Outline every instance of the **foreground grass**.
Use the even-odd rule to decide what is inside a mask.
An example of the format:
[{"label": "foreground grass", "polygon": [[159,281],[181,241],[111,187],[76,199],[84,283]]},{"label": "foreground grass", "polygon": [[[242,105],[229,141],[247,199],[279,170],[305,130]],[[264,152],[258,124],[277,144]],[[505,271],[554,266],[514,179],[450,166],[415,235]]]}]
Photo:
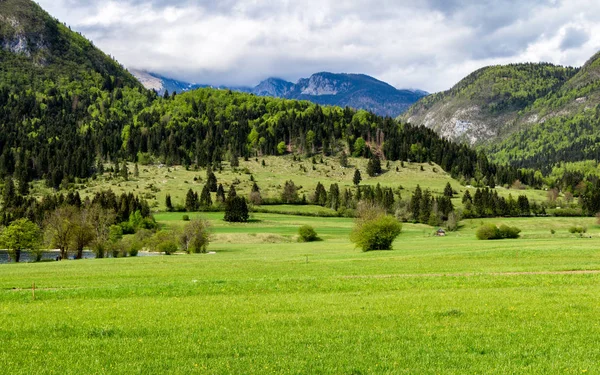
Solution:
[{"label": "foreground grass", "polygon": [[[600,231],[591,219],[518,219],[489,221],[522,226],[524,239],[510,241],[475,241],[472,227],[480,222],[468,222],[461,231],[444,238],[431,237],[431,227],[407,224],[391,252],[360,253],[346,240],[353,221],[340,218],[309,218],[257,213],[250,224],[228,224],[221,221],[222,214],[205,214],[216,234],[208,255],[95,260],[0,266],[0,372],[14,374],[47,373],[203,373],[365,373],[447,373],[597,373],[600,349],[592,340],[599,335],[597,295],[600,291]],[[325,241],[307,244],[292,242],[299,225],[311,223]],[[590,239],[569,235],[565,228],[575,220],[588,224]],[[180,214],[164,214],[157,217],[162,226],[173,227],[181,225]],[[31,299],[31,282],[37,283],[36,300]],[[549,232],[549,226],[557,227],[554,238]]]}]

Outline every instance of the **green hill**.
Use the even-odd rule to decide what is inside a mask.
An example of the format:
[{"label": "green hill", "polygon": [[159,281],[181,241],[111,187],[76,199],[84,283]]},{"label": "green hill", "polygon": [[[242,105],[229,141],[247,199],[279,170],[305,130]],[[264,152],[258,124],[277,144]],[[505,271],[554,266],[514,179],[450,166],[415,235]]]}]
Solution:
[{"label": "green hill", "polygon": [[520,111],[531,105],[537,100],[558,89],[576,74],[577,70],[549,64],[515,64],[504,66],[491,66],[475,71],[449,90],[426,97],[409,109],[401,118],[415,125],[424,125],[435,130],[442,135],[448,138],[473,144],[480,144],[502,138],[518,129]]},{"label": "green hill", "polygon": [[600,139],[600,124],[597,107],[600,102],[600,53],[592,57],[583,67],[576,69],[544,64],[523,64],[483,68],[471,74],[450,90],[426,97],[412,107],[403,118],[415,125],[424,125],[451,139],[482,146],[493,161],[518,167],[539,168],[549,172],[552,165],[562,162],[600,159],[600,149],[596,146]]}]

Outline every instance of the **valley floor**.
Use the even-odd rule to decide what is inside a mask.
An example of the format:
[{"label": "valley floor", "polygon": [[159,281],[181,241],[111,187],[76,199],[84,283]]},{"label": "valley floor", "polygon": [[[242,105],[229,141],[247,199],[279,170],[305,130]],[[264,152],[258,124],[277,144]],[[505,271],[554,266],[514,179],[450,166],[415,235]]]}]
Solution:
[{"label": "valley floor", "polygon": [[[361,253],[347,239],[353,220],[340,218],[311,218],[256,213],[251,224],[224,224],[219,213],[201,214],[211,222],[215,237],[208,250],[216,254],[146,257],[0,265],[0,372],[9,374],[154,373],[189,374],[256,373],[351,374],[384,373],[394,374],[537,373],[597,373],[600,349],[594,340],[600,336],[598,296],[600,292],[600,231],[592,218],[491,219],[466,221],[462,229],[443,238],[434,237],[430,226],[406,224],[392,251]],[[516,225],[523,230],[521,240],[476,241],[473,230],[483,222]],[[303,224],[313,225],[323,241],[312,243],[295,243],[297,228]],[[178,213],[156,215],[160,224],[173,227],[183,223]],[[587,225],[585,238],[567,232],[570,225]],[[31,287],[34,281],[37,288],[33,301]]]}]

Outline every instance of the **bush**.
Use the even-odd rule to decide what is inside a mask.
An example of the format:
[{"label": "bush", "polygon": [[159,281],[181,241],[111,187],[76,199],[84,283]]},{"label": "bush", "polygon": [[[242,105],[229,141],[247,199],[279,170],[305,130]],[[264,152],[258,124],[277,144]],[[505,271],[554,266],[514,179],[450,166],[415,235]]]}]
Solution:
[{"label": "bush", "polygon": [[312,242],[318,240],[318,236],[316,232],[312,226],[306,225],[304,225],[300,227],[298,232],[300,237],[299,236],[299,241],[302,242]]},{"label": "bush", "polygon": [[582,234],[587,232],[587,228],[582,226],[572,226],[569,228],[569,232],[573,234]]},{"label": "bush", "polygon": [[369,218],[365,220],[359,218],[355,227],[351,233],[350,237],[351,241],[355,243],[356,247],[360,247],[363,251],[380,250],[391,250],[393,241],[401,233],[402,225],[393,217],[385,215],[374,218]]},{"label": "bush", "polygon": [[170,255],[178,251],[178,248],[176,243],[172,240],[168,240],[158,244],[158,250],[165,253],[165,255]]},{"label": "bush", "polygon": [[500,237],[499,230],[495,225],[491,224],[485,224],[481,226],[476,230],[476,235],[477,239],[482,240],[486,240],[499,239]]},{"label": "bush", "polygon": [[190,221],[190,219],[189,215],[183,215],[182,219],[184,220],[182,221]]},{"label": "bush", "polygon": [[521,230],[519,228],[515,227],[510,227],[506,225],[501,225],[499,229],[500,234],[501,238],[512,239],[514,239],[519,238]]},{"label": "bush", "polygon": [[500,226],[500,228],[492,224],[484,224],[477,229],[476,233],[476,237],[480,240],[508,239],[513,239],[518,238],[521,231],[518,227],[510,227],[504,224]]}]

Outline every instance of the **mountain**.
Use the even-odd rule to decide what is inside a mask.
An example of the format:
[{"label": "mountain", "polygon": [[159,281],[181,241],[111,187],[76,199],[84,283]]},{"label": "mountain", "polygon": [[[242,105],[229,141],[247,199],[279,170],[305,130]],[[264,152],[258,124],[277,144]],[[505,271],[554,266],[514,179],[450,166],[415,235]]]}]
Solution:
[{"label": "mountain", "polygon": [[140,82],[144,87],[150,90],[155,90],[159,95],[163,95],[167,91],[171,93],[175,92],[179,93],[207,86],[189,83],[168,78],[155,73],[148,72],[143,70],[129,69],[129,70]]},{"label": "mountain", "polygon": [[153,96],[138,81],[117,62],[95,47],[92,43],[59,22],[32,1],[26,0],[1,0],[0,5],[0,125],[0,174],[2,178],[13,175],[18,181],[19,190],[23,193],[28,190],[27,182],[36,179],[45,179],[49,187],[57,187],[75,177],[90,177],[94,171],[96,161],[118,153],[123,144],[118,135],[126,124],[133,121],[133,115],[147,105]]},{"label": "mountain", "polygon": [[[323,72],[299,80],[296,84],[277,78],[269,78],[263,81],[253,88],[243,87],[230,87],[220,86],[220,88],[252,93],[259,96],[267,96],[310,101],[322,105],[333,105],[367,110],[382,116],[397,117],[419,99],[428,94],[424,91],[418,90],[399,90],[388,84],[366,75],[356,74],[338,74]],[[155,89],[161,96],[165,90],[181,92],[201,87],[208,87],[208,85],[200,85],[190,84],[166,78],[157,74],[133,70],[133,74],[149,89]]]},{"label": "mountain", "polygon": [[139,86],[134,77],[115,61],[93,46],[93,44],[80,35],[74,32],[53,18],[33,1],[19,0],[1,0],[0,5],[0,60],[2,64],[0,71],[1,82],[5,84],[11,82],[19,81],[24,84],[42,81],[50,76],[59,76],[71,79],[79,78],[92,72],[104,77],[111,77],[117,80],[119,85]]},{"label": "mountain", "polygon": [[493,161],[514,166],[539,168],[547,172],[554,165],[565,162],[600,160],[600,53],[597,53],[580,68],[562,67],[549,64],[520,64],[487,67],[474,72],[449,90],[421,99],[400,118],[414,125],[423,125],[433,129],[443,136],[482,147]]},{"label": "mountain", "polygon": [[577,73],[576,69],[546,64],[514,64],[505,66],[492,66],[480,69],[472,73],[449,90],[423,98],[402,115],[402,119],[415,125],[423,125],[433,129],[444,137],[473,144],[492,142],[502,138],[518,129],[520,113],[537,100],[558,89]]}]

